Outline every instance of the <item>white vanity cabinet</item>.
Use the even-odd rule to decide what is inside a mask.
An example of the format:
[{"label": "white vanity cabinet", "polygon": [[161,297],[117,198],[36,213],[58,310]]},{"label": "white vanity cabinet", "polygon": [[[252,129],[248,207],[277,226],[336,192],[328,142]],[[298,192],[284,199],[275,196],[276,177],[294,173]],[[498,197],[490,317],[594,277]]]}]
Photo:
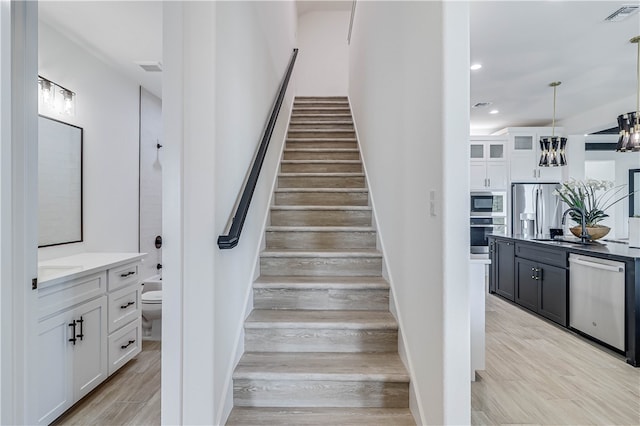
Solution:
[{"label": "white vanity cabinet", "polygon": [[37,367],[38,386],[34,390],[37,409],[29,423],[48,425],[141,351],[141,286],[138,273],[141,259],[144,255],[135,253],[86,253],[39,263],[37,342],[37,350],[40,355]]}]

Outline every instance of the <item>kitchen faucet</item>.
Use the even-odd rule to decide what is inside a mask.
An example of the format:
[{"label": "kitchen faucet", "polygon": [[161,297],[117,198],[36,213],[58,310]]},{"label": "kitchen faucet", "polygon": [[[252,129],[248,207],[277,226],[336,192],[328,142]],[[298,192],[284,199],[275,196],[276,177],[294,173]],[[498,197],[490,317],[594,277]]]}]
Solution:
[{"label": "kitchen faucet", "polygon": [[589,235],[586,229],[586,215],[585,210],[577,207],[571,207],[565,211],[562,216],[562,220],[561,222],[564,227],[567,214],[572,211],[579,213],[581,216],[581,233],[580,238],[583,243],[591,239],[591,235]]}]

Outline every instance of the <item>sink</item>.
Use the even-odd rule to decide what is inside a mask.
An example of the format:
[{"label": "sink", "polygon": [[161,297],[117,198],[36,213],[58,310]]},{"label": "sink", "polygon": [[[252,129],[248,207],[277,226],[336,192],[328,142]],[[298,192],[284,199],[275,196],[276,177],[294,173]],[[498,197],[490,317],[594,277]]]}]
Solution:
[{"label": "sink", "polygon": [[576,239],[554,238],[555,239],[547,238],[533,238],[534,241],[547,242],[551,243],[555,243],[562,244],[560,243],[582,246],[602,246],[606,244],[594,241],[583,241]]}]

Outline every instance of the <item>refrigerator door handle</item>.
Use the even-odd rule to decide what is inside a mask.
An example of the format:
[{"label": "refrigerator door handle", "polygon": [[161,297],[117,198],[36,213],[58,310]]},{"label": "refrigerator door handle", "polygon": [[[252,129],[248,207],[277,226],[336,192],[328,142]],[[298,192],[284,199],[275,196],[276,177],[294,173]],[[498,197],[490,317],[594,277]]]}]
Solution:
[{"label": "refrigerator door handle", "polygon": [[543,216],[542,211],[543,207],[542,206],[542,191],[539,187],[535,189],[535,229],[536,235],[542,234],[542,226]]}]

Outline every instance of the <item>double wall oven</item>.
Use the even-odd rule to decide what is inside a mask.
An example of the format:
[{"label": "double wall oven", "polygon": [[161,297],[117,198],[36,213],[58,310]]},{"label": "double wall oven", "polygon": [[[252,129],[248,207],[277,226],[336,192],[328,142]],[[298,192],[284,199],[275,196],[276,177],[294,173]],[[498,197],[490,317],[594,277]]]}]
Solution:
[{"label": "double wall oven", "polygon": [[470,239],[471,253],[478,254],[488,253],[488,234],[507,234],[507,196],[506,192],[493,191],[491,192],[472,192],[470,200]]}]

